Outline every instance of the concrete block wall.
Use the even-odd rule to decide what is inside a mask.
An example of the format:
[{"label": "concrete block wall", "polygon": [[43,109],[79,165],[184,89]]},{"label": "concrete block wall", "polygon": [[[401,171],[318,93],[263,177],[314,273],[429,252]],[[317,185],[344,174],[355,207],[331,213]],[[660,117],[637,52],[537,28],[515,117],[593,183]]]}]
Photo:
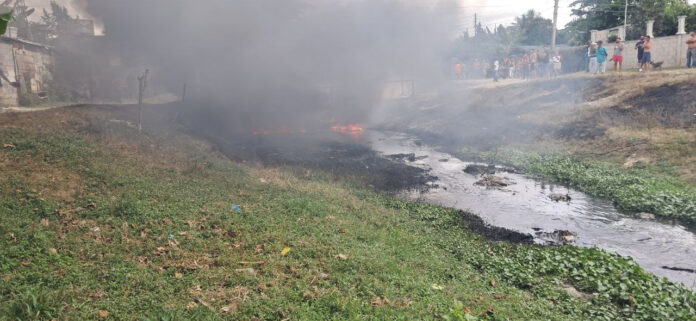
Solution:
[{"label": "concrete block wall", "polygon": [[[18,80],[16,73],[19,72],[22,87],[21,88],[22,92],[32,92],[37,93],[45,90],[45,84],[52,79],[52,67],[55,64],[53,56],[46,50],[34,45],[25,45],[11,41],[0,41],[0,66],[8,78],[13,81]],[[2,80],[3,86],[0,90],[0,105],[5,106],[16,106],[18,103],[18,89],[9,85],[6,81]]]},{"label": "concrete block wall", "polygon": [[[13,45],[6,43],[0,43],[0,66],[7,77],[11,80],[16,79],[15,73],[13,53]],[[7,84],[5,80],[2,80],[3,86],[0,90],[0,105],[7,106],[17,106],[17,89]]]},{"label": "concrete block wall", "polygon": [[[686,16],[678,16],[678,30],[677,35],[653,38],[653,45],[651,51],[651,58],[653,62],[663,62],[663,67],[676,67],[685,66],[686,62],[686,53],[687,49],[686,40],[690,37],[685,30]],[[639,40],[625,41],[624,62],[624,66],[633,67],[638,65],[636,44]],[[591,30],[591,41],[594,42],[601,40],[606,43],[608,37],[613,34],[617,34],[620,36],[625,33],[624,27],[621,26],[603,30]],[[646,29],[645,34],[652,36],[654,20],[648,20],[646,23]],[[606,44],[611,56],[613,52],[614,43]]]},{"label": "concrete block wall", "polygon": [[[651,51],[652,60],[656,62],[664,62],[663,67],[678,67],[685,66],[686,62],[686,55],[687,47],[686,42],[689,36],[687,35],[673,35],[675,36],[659,37],[653,39],[653,47]],[[624,68],[633,68],[638,66],[637,53],[635,45],[639,40],[633,40],[624,42],[625,49],[623,54],[624,58]],[[606,46],[610,56],[613,55],[614,43],[611,43]]]}]

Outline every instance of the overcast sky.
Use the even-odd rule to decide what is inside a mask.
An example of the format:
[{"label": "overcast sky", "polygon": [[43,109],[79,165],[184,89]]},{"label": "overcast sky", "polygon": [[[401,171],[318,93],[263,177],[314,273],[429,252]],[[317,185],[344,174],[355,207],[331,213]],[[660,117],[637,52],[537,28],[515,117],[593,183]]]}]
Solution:
[{"label": "overcast sky", "polygon": [[[474,22],[474,15],[477,14],[479,20],[485,26],[492,28],[498,24],[508,25],[512,23],[515,17],[520,15],[531,9],[541,12],[542,16],[551,19],[553,15],[553,0],[457,0],[459,4],[460,27],[460,31],[473,30]],[[559,29],[563,28],[572,19],[569,4],[575,0],[559,0]],[[26,0],[27,4],[39,8],[49,7],[50,0]],[[73,0],[57,0],[57,2],[65,5],[74,13],[76,8],[72,4]],[[405,0],[406,2],[417,1],[429,1],[435,3],[441,0]],[[696,3],[696,0],[689,0],[689,3]]]},{"label": "overcast sky", "polygon": [[[459,0],[461,23],[461,29],[473,29],[474,23],[474,14],[477,14],[479,21],[485,26],[492,27],[499,24],[508,25],[513,22],[515,17],[520,15],[531,9],[538,11],[546,18],[552,18],[554,4],[553,0],[528,0],[524,1],[516,0]],[[559,21],[559,29],[571,20],[569,4],[574,0],[560,0],[558,17]]]},{"label": "overcast sky", "polygon": [[[531,9],[541,12],[542,16],[549,19],[553,18],[553,8],[554,4],[553,0],[526,0],[522,1],[518,0],[458,0],[460,8],[461,26],[462,31],[468,29],[473,31],[474,21],[474,14],[477,13],[479,20],[485,26],[492,27],[499,24],[508,25],[513,22],[515,17],[520,15]],[[569,5],[575,0],[559,0],[558,27],[560,30],[572,19]],[[689,3],[696,3],[696,0],[689,0]]]}]

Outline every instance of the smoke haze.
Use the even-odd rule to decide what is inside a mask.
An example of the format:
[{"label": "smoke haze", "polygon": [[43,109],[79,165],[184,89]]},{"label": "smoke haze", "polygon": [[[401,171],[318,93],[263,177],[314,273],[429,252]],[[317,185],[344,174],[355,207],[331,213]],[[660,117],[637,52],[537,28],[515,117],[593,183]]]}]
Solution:
[{"label": "smoke haze", "polygon": [[444,54],[457,24],[455,2],[446,1],[430,7],[422,3],[387,0],[317,1],[283,0],[201,0],[195,1],[173,0],[89,0],[81,4],[91,15],[103,21],[109,49],[117,52],[123,64],[141,69],[151,68],[153,77],[151,82],[179,94],[184,83],[188,84],[190,108],[213,113],[215,120],[243,131],[278,126],[310,128],[332,118],[344,123],[364,121],[380,98],[385,81],[396,79],[436,80],[442,76]]}]

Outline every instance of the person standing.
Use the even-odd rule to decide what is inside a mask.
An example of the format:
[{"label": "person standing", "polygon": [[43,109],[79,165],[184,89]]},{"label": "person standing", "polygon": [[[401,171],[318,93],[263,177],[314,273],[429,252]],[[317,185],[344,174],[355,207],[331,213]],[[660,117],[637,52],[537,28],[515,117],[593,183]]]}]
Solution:
[{"label": "person standing", "polygon": [[696,68],[696,32],[693,31],[689,33],[691,37],[686,42],[688,47],[687,54],[687,58],[686,67],[689,68]]},{"label": "person standing", "polygon": [[643,50],[643,53],[641,63],[641,70],[649,71],[651,61],[652,61],[651,57],[651,53],[652,45],[653,45],[651,37],[646,35],[645,38],[644,42],[642,46]]},{"label": "person standing", "polygon": [[542,50],[537,53],[537,77],[541,78],[545,76],[546,76],[547,66],[549,62],[547,54],[545,47]]},{"label": "person standing", "polygon": [[496,59],[493,64],[493,76],[494,82],[498,82],[498,79],[499,75],[498,75],[500,68],[499,60]]},{"label": "person standing", "polygon": [[456,80],[457,79],[462,79],[463,67],[463,66],[461,63],[457,62],[454,67],[454,72]]},{"label": "person standing", "polygon": [[591,46],[591,41],[586,47],[584,54],[583,53],[585,71],[588,72],[590,72],[589,59],[590,59],[589,54]]},{"label": "person standing", "polygon": [[593,74],[597,73],[597,45],[594,41],[588,49],[589,65],[589,72]]},{"label": "person standing", "polygon": [[530,75],[530,58],[528,54],[525,54],[522,58],[521,64],[522,72],[522,79],[527,80],[529,79]]},{"label": "person standing", "polygon": [[553,77],[557,77],[561,74],[562,70],[562,58],[560,54],[557,54],[552,57],[551,63],[552,61],[552,73],[551,73]]},{"label": "person standing", "polygon": [[530,74],[533,76],[531,77],[535,77],[537,76],[538,56],[535,50],[532,50],[530,54]]},{"label": "person standing", "polygon": [[614,63],[614,72],[621,72],[622,70],[623,57],[624,45],[621,38],[617,38],[615,42],[614,50],[612,59]]},{"label": "person standing", "polygon": [[606,65],[608,54],[607,50],[606,49],[603,45],[603,40],[602,42],[601,40],[597,42],[597,46],[596,57],[598,67],[596,71],[596,73],[605,73],[606,71]]},{"label": "person standing", "polygon": [[643,59],[644,50],[643,46],[645,42],[645,36],[641,36],[639,41],[636,43],[635,48],[637,51],[637,59],[639,68],[639,72],[642,72],[642,57]]}]

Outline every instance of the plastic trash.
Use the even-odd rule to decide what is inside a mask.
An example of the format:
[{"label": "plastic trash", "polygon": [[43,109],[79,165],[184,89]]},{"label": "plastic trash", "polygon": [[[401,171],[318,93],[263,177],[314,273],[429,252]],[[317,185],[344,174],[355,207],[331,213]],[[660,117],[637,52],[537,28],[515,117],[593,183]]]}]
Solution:
[{"label": "plastic trash", "polygon": [[241,206],[237,205],[233,205],[232,207],[231,205],[231,211],[237,212],[241,212]]}]

